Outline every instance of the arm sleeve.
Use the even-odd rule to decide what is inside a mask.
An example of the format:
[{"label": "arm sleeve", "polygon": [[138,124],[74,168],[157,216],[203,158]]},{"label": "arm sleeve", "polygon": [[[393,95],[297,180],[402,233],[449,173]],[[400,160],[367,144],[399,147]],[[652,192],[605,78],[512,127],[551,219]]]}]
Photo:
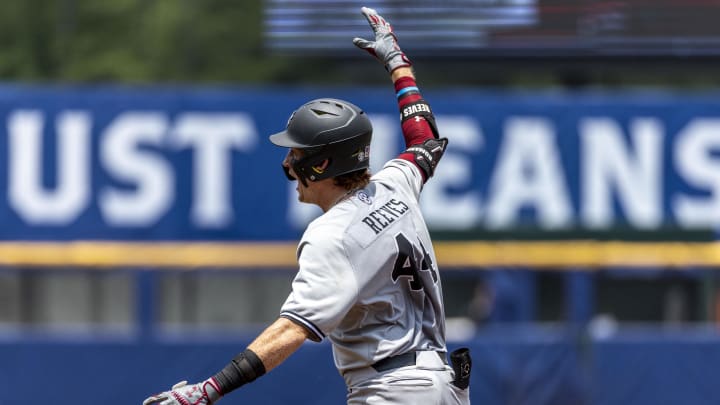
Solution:
[{"label": "arm sleeve", "polygon": [[[427,140],[436,138],[433,128],[424,116],[416,116],[411,119],[408,119],[401,122],[402,130],[406,148],[421,144]],[[407,106],[423,99],[414,78],[410,76],[406,76],[398,79],[394,84],[398,100],[398,105],[401,112]],[[410,162],[415,166],[417,165],[414,154],[410,152],[403,152],[399,154],[398,158]],[[422,170],[421,170],[423,183],[429,179]]]},{"label": "arm sleeve", "polygon": [[[402,131],[405,142],[405,146],[409,147],[413,145],[421,144],[426,140],[434,138],[435,136],[430,125],[424,117],[415,117],[418,119],[411,119],[402,123]],[[422,99],[422,97],[416,83],[415,79],[409,76],[405,76],[397,80],[394,84],[398,100],[398,106],[401,112],[405,106]]]}]

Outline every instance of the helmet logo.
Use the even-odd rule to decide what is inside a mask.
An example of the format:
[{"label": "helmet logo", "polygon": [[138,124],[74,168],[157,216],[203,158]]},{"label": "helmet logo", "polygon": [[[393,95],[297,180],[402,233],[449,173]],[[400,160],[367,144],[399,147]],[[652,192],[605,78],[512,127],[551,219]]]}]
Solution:
[{"label": "helmet logo", "polygon": [[370,146],[368,145],[363,149],[358,150],[353,156],[357,156],[358,161],[361,162],[365,161],[365,160],[369,159],[370,150]]}]

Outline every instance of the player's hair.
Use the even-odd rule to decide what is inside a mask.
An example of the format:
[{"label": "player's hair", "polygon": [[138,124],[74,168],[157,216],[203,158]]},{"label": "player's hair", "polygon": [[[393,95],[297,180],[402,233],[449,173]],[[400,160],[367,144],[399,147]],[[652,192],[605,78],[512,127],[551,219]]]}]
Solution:
[{"label": "player's hair", "polygon": [[366,169],[347,173],[334,177],[333,181],[335,185],[343,188],[348,191],[364,187],[369,183],[371,177],[370,172]]}]

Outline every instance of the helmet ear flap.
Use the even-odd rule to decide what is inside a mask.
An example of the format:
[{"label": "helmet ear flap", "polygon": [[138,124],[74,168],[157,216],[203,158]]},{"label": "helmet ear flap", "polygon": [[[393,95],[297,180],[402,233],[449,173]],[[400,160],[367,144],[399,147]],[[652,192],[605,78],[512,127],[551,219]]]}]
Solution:
[{"label": "helmet ear flap", "polygon": [[324,159],[320,164],[314,165],[310,167],[313,172],[319,175],[322,175],[327,167],[329,167],[331,163],[331,158],[327,157],[329,158]]},{"label": "helmet ear flap", "polygon": [[318,153],[313,155],[306,155],[300,159],[294,160],[291,162],[294,171],[303,185],[307,187],[307,180],[312,181],[316,181],[335,176],[332,172],[328,170],[332,165],[332,159],[324,153]]}]

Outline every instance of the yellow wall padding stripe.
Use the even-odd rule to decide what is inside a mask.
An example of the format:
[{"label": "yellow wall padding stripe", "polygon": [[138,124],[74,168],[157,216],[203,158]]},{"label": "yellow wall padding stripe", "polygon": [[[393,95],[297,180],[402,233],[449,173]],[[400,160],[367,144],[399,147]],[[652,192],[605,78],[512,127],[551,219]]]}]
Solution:
[{"label": "yellow wall padding stripe", "polygon": [[169,242],[151,242],[145,243],[131,242],[76,241],[74,242],[38,242],[0,243],[0,265],[19,266],[59,266],[106,267],[178,267],[183,268],[206,267],[239,267],[246,268],[295,266],[296,243],[230,243],[196,242],[179,243]]},{"label": "yellow wall padding stripe", "polygon": [[[146,242],[74,241],[70,242],[0,242],[0,266],[48,266],[106,268],[119,267],[195,268],[200,267],[253,269],[258,268],[296,268],[296,242],[240,242],[226,243],[204,242]],[[720,242],[636,242],[575,240],[574,241],[439,241],[434,244],[438,261],[441,267],[482,267],[512,266],[524,267],[613,267],[617,266],[644,267],[720,267]]]},{"label": "yellow wall padding stripe", "polygon": [[720,242],[631,242],[609,241],[536,241],[532,242],[449,242],[439,243],[436,247],[437,260],[444,266],[518,266],[543,267],[657,267],[687,267],[698,266],[707,267],[720,266]]}]

